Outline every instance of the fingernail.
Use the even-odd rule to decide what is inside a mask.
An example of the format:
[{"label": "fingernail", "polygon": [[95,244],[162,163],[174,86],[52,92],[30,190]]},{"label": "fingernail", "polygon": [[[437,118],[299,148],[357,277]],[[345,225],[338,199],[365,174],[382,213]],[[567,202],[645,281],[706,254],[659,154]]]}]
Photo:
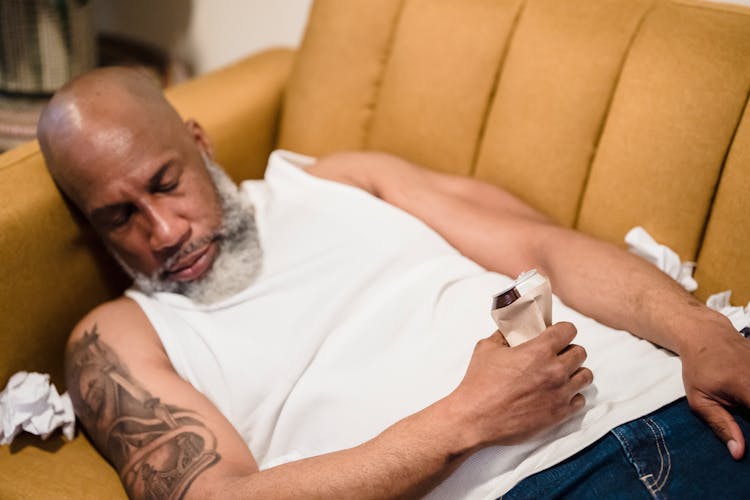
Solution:
[{"label": "fingernail", "polygon": [[728,440],[727,445],[728,449],[732,455],[733,456],[735,456],[739,451],[739,444],[734,440]]}]

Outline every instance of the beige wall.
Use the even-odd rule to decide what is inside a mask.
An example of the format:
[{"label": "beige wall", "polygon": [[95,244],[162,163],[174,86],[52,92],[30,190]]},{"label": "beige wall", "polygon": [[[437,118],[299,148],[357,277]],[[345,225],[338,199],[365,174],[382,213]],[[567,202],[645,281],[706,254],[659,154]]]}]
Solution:
[{"label": "beige wall", "polygon": [[296,46],[300,41],[312,0],[94,0],[95,16],[97,25],[101,31],[130,36],[156,45],[182,57],[191,64],[196,73],[204,73],[266,47],[279,45]]},{"label": "beige wall", "polygon": [[[312,0],[94,0],[96,21],[99,28],[105,31],[127,35],[153,43],[169,51],[180,55],[191,64],[196,73],[202,73],[224,65],[249,53],[271,46],[281,45],[296,46],[300,41]],[[723,2],[750,6],[750,0],[722,0]]]}]

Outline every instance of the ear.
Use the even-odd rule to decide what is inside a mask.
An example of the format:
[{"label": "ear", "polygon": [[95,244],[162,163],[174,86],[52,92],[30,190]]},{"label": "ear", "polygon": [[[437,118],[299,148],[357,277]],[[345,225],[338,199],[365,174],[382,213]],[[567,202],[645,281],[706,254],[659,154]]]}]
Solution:
[{"label": "ear", "polygon": [[189,119],[185,121],[185,125],[191,137],[201,151],[207,155],[209,159],[214,160],[214,154],[211,142],[201,125],[193,119]]}]

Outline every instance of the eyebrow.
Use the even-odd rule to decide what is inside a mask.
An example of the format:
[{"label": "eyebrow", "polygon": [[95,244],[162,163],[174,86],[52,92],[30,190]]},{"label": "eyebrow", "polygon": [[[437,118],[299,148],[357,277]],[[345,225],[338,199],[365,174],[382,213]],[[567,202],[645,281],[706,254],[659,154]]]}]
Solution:
[{"label": "eyebrow", "polygon": [[[122,209],[130,203],[117,203],[106,205],[93,209],[90,214],[90,219],[95,223],[102,223],[112,213]],[[165,162],[154,175],[151,176],[148,181],[148,188],[150,192],[158,188],[161,184],[164,177],[175,162],[171,159]]]}]

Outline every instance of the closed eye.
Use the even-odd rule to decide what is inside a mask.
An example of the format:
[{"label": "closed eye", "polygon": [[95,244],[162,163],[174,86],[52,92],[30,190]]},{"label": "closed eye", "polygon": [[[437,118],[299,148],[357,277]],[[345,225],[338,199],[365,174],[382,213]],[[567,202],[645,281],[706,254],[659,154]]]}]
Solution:
[{"label": "closed eye", "polygon": [[179,184],[179,179],[174,180],[166,183],[161,183],[151,188],[153,193],[167,193],[172,191],[176,189]]},{"label": "closed eye", "polygon": [[89,217],[93,225],[103,231],[113,231],[123,227],[130,221],[137,208],[136,206],[130,203],[123,203],[119,204],[114,204],[94,209]]},{"label": "closed eye", "polygon": [[135,207],[129,204],[128,205],[124,205],[119,208],[110,215],[109,219],[106,223],[109,229],[114,230],[122,227],[126,225],[135,211]]},{"label": "closed eye", "polygon": [[172,191],[178,187],[179,183],[179,175],[173,161],[170,160],[165,164],[149,179],[148,187],[149,193],[167,193]]}]

